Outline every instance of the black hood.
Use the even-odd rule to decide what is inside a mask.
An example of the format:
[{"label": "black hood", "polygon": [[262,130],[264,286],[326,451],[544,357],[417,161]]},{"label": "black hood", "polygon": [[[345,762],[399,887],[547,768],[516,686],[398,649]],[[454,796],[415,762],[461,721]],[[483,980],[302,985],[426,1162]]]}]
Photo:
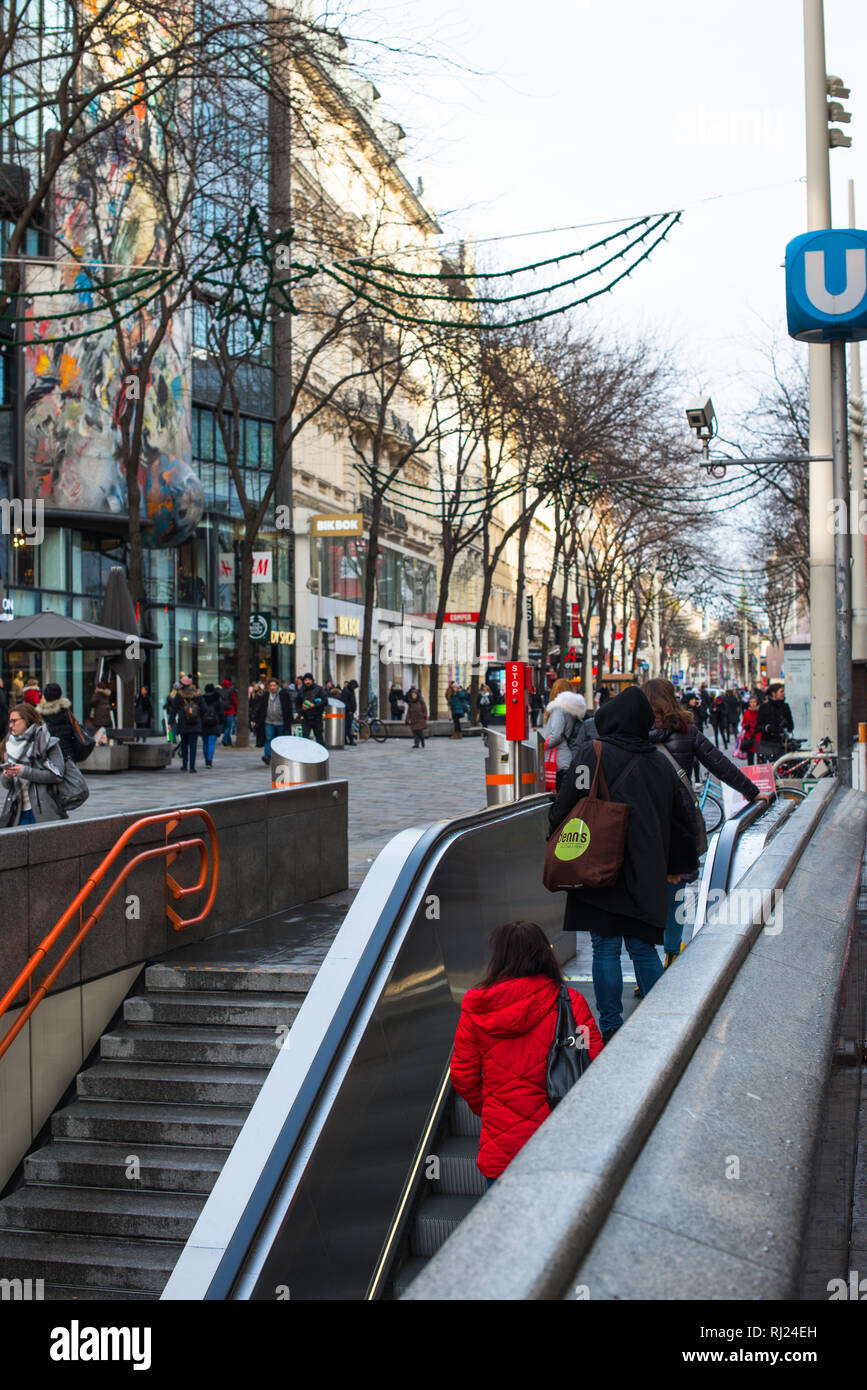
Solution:
[{"label": "black hood", "polygon": [[649,752],[654,749],[648,737],[650,731],[654,726],[654,713],[649,701],[642,691],[636,686],[631,686],[601,707],[594,717],[597,735],[604,740],[631,752]]}]

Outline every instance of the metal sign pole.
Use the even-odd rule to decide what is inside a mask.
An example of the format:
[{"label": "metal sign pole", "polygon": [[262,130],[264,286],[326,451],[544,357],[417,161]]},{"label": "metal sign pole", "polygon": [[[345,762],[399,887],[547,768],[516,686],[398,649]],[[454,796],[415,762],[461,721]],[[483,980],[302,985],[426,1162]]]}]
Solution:
[{"label": "metal sign pole", "polygon": [[850,526],[859,524],[850,514],[846,363],[846,343],[842,338],[830,342],[833,459],[835,500],[850,525],[836,528],[834,538],[838,774],[841,785],[852,786],[852,747],[851,730],[852,706],[851,607]]}]

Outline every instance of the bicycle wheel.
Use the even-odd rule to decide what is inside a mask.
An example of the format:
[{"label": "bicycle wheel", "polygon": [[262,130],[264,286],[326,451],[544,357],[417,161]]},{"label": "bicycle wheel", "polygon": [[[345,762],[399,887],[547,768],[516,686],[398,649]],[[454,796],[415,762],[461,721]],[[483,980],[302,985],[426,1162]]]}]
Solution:
[{"label": "bicycle wheel", "polygon": [[384,743],[388,737],[388,730],[384,724],[378,719],[374,719],[371,724],[372,733],[374,740],[378,743]]},{"label": "bicycle wheel", "polygon": [[360,719],[358,722],[358,737],[360,741],[368,741],[371,736],[371,729],[370,725],[366,720]]},{"label": "bicycle wheel", "polygon": [[701,808],[708,836],[720,828],[725,819],[725,815],[723,805],[716,797],[707,795]]},{"label": "bicycle wheel", "polygon": [[806,793],[801,789],[790,787],[778,787],[777,792],[778,798],[798,803],[805,799]]}]

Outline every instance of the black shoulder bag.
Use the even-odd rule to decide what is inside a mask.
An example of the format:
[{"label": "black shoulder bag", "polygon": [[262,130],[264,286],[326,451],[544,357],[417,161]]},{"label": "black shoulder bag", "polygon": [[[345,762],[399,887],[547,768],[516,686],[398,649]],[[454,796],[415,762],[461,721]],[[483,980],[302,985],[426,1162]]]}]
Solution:
[{"label": "black shoulder bag", "polygon": [[590,1062],[588,1046],[589,1040],[577,1029],[567,986],[563,984],[559,992],[557,1024],[547,1063],[546,1088],[548,1104],[552,1110],[556,1107],[588,1067]]}]

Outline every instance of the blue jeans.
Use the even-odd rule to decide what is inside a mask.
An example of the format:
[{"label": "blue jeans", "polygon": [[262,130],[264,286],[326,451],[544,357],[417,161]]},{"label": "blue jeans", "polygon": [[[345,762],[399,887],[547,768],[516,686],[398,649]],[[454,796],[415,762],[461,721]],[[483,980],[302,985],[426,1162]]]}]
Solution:
[{"label": "blue jeans", "polygon": [[206,763],[212,762],[216,745],[217,733],[203,733],[202,738],[203,752]]},{"label": "blue jeans", "polygon": [[22,812],[18,825],[28,825],[35,824],[35,818],[32,809],[29,808]]},{"label": "blue jeans", "polygon": [[181,733],[182,757],[182,766],[183,770],[195,770],[197,746],[199,735],[200,734],[186,731]]},{"label": "blue jeans", "polygon": [[622,1025],[622,995],[623,983],[620,957],[623,943],[634,964],[638,984],[644,997],[663,973],[663,968],[655,947],[635,937],[603,937],[591,932],[593,956],[592,963],[592,975],[597,1007],[599,1027],[603,1033],[611,1033]]},{"label": "blue jeans", "polygon": [[265,723],[265,737],[266,739],[263,756],[270,759],[271,749],[271,743],[274,738],[282,735],[285,727],[283,723],[277,724]]},{"label": "blue jeans", "polygon": [[[683,883],[674,884],[666,883],[668,903],[667,916],[664,937],[664,951],[666,955],[672,954],[677,955],[680,949],[685,921],[685,896]],[[682,897],[677,896],[683,893]]]},{"label": "blue jeans", "polygon": [[237,722],[237,714],[226,714],[224,717],[225,722],[222,740],[223,746],[231,746],[232,740],[232,736],[235,734]]}]

